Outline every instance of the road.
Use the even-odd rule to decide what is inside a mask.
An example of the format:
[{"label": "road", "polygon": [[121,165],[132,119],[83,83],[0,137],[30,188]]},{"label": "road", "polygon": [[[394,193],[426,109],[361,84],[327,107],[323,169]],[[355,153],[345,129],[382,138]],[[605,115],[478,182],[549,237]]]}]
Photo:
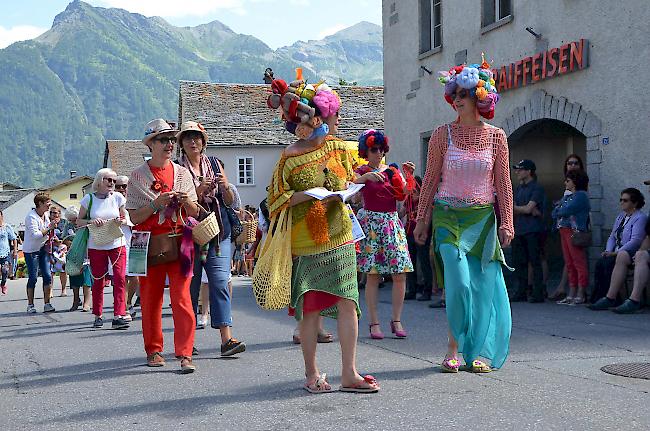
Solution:
[{"label": "road", "polygon": [[[269,312],[258,309],[252,296],[249,278],[234,279],[234,335],[248,343],[247,351],[235,359],[220,359],[217,332],[211,329],[197,331],[196,374],[178,375],[179,364],[173,359],[171,308],[163,310],[167,367],[156,369],[146,368],[140,321],[136,319],[128,331],[91,329],[92,315],[80,312],[66,312],[72,298],[53,298],[57,313],[42,314],[42,299],[36,299],[38,314],[26,315],[25,280],[10,281],[8,295],[0,297],[0,370],[0,430],[143,430],[147,429],[226,430],[446,430],[454,428],[469,430],[650,430],[650,381],[613,376],[600,371],[601,366],[622,362],[650,362],[650,312],[626,316],[552,304],[513,303],[513,331],[510,358],[501,370],[485,375],[440,373],[438,365],[446,350],[446,311],[429,309],[425,303],[408,301],[402,320],[409,333],[408,339],[369,340],[366,320],[361,320],[358,359],[360,372],[373,374],[383,387],[379,394],[367,395],[336,393],[311,395],[302,390],[303,372],[300,348],[290,342],[295,322],[283,312]],[[319,365],[336,388],[339,384],[340,354],[337,344],[319,345]],[[384,332],[389,330],[390,290],[381,289],[380,310]],[[112,305],[110,289],[105,294],[106,306]],[[335,330],[335,321],[326,321],[327,329]]]}]

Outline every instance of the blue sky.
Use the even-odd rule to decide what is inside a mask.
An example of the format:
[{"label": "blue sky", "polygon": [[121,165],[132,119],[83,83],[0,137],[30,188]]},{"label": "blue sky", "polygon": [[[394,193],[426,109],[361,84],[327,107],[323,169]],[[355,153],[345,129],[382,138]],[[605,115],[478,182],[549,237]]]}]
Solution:
[{"label": "blue sky", "polygon": [[[318,39],[363,20],[381,25],[381,0],[86,0],[90,5],[105,7],[118,7],[149,16],[161,16],[171,23],[178,26],[192,26],[216,20],[220,21],[232,28],[235,32],[252,35],[260,39],[273,48],[291,44],[298,40]],[[64,10],[70,0],[0,0],[0,49],[16,41],[33,38],[50,28],[56,14]]]}]

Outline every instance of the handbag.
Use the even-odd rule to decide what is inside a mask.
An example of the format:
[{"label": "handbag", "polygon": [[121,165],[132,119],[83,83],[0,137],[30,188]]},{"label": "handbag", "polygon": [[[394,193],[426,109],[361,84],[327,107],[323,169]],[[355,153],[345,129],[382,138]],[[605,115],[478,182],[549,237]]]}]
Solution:
[{"label": "handbag", "polygon": [[92,224],[88,225],[90,236],[96,246],[105,246],[111,244],[116,240],[124,236],[121,227],[121,220],[117,219],[113,219],[105,222],[103,225],[99,226]]},{"label": "handbag", "polygon": [[587,225],[587,231],[580,231],[574,226],[573,231],[571,237],[571,242],[573,246],[581,248],[586,248],[591,246],[593,242],[592,234],[591,229],[590,219],[588,216]]},{"label": "handbag", "polygon": [[220,227],[214,212],[208,212],[199,205],[199,210],[208,214],[202,218],[200,222],[192,227],[192,237],[195,243],[201,246],[203,246],[211,241],[220,233]]},{"label": "handbag", "polygon": [[[76,276],[81,274],[83,270],[83,265],[87,256],[87,247],[89,236],[89,230],[85,227],[78,230],[75,235],[69,250],[66,256],[66,273],[71,276]],[[85,219],[90,220],[90,213],[93,201],[92,194],[90,194],[90,200]]]},{"label": "handbag", "polygon": [[251,243],[255,242],[257,230],[258,222],[249,211],[244,212],[249,216],[249,220],[241,222],[243,229],[240,235],[236,237],[236,244],[244,244]]},{"label": "handbag", "polygon": [[[240,236],[244,229],[234,209],[226,205],[223,202],[223,200],[220,193],[219,198],[224,207],[226,211],[231,228],[231,239],[234,240]],[[221,170],[214,157],[208,157],[209,160],[214,173],[221,173]]]},{"label": "handbag", "polygon": [[291,209],[285,208],[280,213],[273,228],[270,228],[257,263],[254,268],[252,281],[253,291],[256,301],[261,308],[269,310],[278,310],[290,306],[292,269],[291,234],[292,219]]},{"label": "handbag", "polygon": [[166,233],[165,234],[151,235],[147,252],[147,266],[154,266],[163,264],[178,260],[179,256],[180,244],[182,236],[174,234]]}]

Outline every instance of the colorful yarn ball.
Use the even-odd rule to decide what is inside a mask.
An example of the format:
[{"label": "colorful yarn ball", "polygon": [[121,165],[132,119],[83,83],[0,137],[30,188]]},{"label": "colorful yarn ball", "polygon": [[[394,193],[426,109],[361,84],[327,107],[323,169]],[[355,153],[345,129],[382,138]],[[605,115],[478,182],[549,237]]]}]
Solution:
[{"label": "colorful yarn ball", "polygon": [[488,94],[488,92],[485,88],[481,87],[478,87],[476,90],[476,96],[478,99],[479,100],[484,100]]},{"label": "colorful yarn ball", "polygon": [[313,105],[317,107],[320,112],[320,115],[324,118],[328,118],[334,115],[339,111],[340,105],[340,100],[337,94],[333,92],[320,90],[316,92],[311,101]]},{"label": "colorful yarn ball", "polygon": [[450,96],[455,93],[456,90],[458,86],[457,82],[455,77],[452,77],[445,85],[445,95],[449,95]]},{"label": "colorful yarn ball", "polygon": [[466,89],[470,89],[475,88],[479,80],[479,72],[477,68],[473,67],[465,67],[459,75],[457,76],[456,81],[459,86]]}]

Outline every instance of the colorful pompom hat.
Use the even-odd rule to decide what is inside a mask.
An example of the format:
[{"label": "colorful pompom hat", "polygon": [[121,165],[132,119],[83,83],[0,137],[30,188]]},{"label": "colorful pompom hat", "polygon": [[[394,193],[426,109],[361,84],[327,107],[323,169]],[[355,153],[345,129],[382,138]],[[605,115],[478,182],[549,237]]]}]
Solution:
[{"label": "colorful pompom hat", "polygon": [[476,98],[476,104],[480,115],[487,119],[492,119],[494,116],[495,107],[500,98],[497,92],[494,76],[489,64],[481,53],[482,63],[478,64],[462,65],[453,67],[448,71],[440,71],[439,81],[445,86],[445,92],[444,96],[446,101],[453,106],[453,101],[452,96],[458,87],[469,90],[471,95]]}]

